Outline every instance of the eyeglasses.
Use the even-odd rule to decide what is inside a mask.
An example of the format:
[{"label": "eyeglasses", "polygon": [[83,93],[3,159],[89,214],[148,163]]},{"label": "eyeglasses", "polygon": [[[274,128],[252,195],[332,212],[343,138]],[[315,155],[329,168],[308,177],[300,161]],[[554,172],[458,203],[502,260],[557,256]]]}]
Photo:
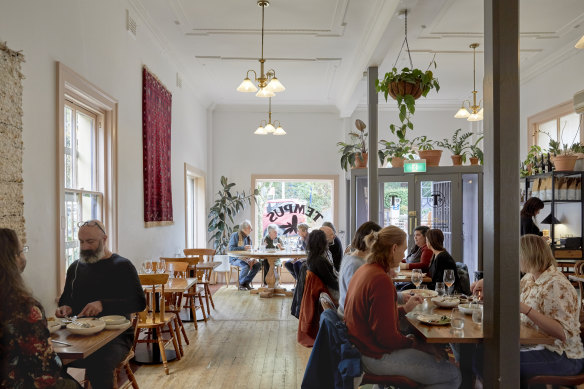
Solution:
[{"label": "eyeglasses", "polygon": [[105,234],[106,234],[105,230],[102,228],[100,224],[94,221],[87,221],[85,222],[81,221],[76,225],[80,228],[86,226],[91,226],[89,227],[96,226]]},{"label": "eyeglasses", "polygon": [[23,246],[22,250],[19,251],[19,255],[23,253],[28,253],[29,251],[29,246]]}]

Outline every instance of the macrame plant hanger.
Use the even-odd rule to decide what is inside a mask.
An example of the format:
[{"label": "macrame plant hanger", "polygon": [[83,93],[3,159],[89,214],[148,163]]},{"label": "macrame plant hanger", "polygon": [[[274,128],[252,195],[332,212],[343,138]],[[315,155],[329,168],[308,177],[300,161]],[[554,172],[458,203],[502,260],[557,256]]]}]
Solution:
[{"label": "macrame plant hanger", "polygon": [[410,70],[413,69],[413,63],[411,57],[409,45],[407,37],[407,9],[403,10],[403,12],[405,17],[404,28],[405,37],[393,67],[395,68],[403,50],[404,46],[406,46],[406,48],[410,64]]}]

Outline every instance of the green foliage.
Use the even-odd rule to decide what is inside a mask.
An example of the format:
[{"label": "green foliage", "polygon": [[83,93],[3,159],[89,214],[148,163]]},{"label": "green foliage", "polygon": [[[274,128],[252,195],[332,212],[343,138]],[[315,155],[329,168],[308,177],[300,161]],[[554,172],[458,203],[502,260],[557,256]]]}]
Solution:
[{"label": "green foliage", "polygon": [[478,147],[478,143],[485,137],[481,136],[476,140],[474,144],[470,146],[470,157],[474,158],[478,158],[481,165],[483,164],[483,157],[484,159],[483,151]]},{"label": "green foliage", "polygon": [[424,135],[424,136],[417,137],[412,140],[412,144],[420,150],[425,150],[423,151],[431,150],[435,150],[434,146],[436,142],[431,140]]},{"label": "green foliage", "polygon": [[[426,97],[430,90],[434,89],[438,92],[440,88],[439,82],[434,76],[433,72],[429,69],[433,64],[436,69],[436,63],[434,57],[426,70],[403,68],[400,72],[394,67],[391,72],[386,73],[383,80],[376,80],[376,91],[384,93],[384,98],[387,101],[392,82],[393,83],[402,81],[408,83],[419,86],[422,91],[422,96]],[[411,94],[401,95],[397,94],[396,99],[398,105],[400,125],[390,124],[390,131],[400,139],[405,139],[406,133],[408,129],[413,130],[413,124],[410,119],[415,112],[415,99]]]},{"label": "green foliage", "polygon": [[407,214],[408,210],[408,187],[394,187],[388,188],[386,187],[384,191],[384,209],[388,209],[391,208],[391,203],[392,199],[391,196],[394,195],[400,198],[400,213]]},{"label": "green foliage", "polygon": [[339,146],[339,153],[341,153],[341,159],[340,163],[342,168],[347,171],[353,166],[356,158],[358,158],[363,162],[363,154],[367,153],[366,142],[367,132],[365,132],[366,125],[361,120],[357,119],[355,125],[359,132],[349,132],[349,136],[357,143],[352,143],[338,142],[336,146]]},{"label": "green foliage", "polygon": [[530,175],[532,167],[536,166],[538,156],[542,154],[543,151],[541,147],[537,145],[532,145],[529,150],[526,158],[523,162],[525,169],[520,170],[520,175],[522,178]]},{"label": "green foliage", "polygon": [[437,141],[436,144],[442,148],[447,149],[451,151],[453,155],[459,155],[462,157],[462,161],[465,162],[466,160],[466,154],[465,150],[470,147],[470,143],[466,140],[473,135],[471,131],[458,136],[462,128],[458,128],[455,132],[450,140],[446,138],[441,141]]},{"label": "green foliage", "polygon": [[246,204],[251,204],[252,197],[256,201],[256,196],[260,193],[257,189],[251,194],[246,195],[245,192],[240,193],[238,192],[232,193],[231,191],[236,183],[228,183],[228,179],[222,175],[220,182],[222,186],[221,190],[217,192],[217,197],[213,205],[210,209],[208,216],[209,221],[208,226],[208,232],[213,234],[209,240],[214,240],[214,248],[218,254],[225,254],[231,234],[239,230],[239,225],[232,226],[234,222],[234,216],[244,209]]},{"label": "green foliage", "polygon": [[386,158],[391,162],[394,157],[402,158],[407,159],[413,159],[414,151],[412,147],[412,142],[405,139],[399,139],[398,142],[382,140],[378,143],[383,147],[379,149],[378,154],[382,166]]}]

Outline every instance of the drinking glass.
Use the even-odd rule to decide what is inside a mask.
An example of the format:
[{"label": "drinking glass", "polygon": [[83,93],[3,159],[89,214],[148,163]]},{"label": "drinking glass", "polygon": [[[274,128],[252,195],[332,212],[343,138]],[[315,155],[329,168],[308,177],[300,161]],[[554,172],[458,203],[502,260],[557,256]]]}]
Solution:
[{"label": "drinking glass", "polygon": [[482,325],[483,319],[483,312],[482,305],[478,304],[473,304],[471,305],[472,311],[472,319],[473,323],[475,323],[479,325]]},{"label": "drinking glass", "polygon": [[146,274],[151,274],[153,270],[152,260],[146,260],[143,265]]},{"label": "drinking glass", "polygon": [[437,282],[435,286],[435,290],[438,294],[438,296],[443,296],[445,293],[446,292],[445,285],[443,282]]},{"label": "drinking glass", "polygon": [[451,327],[455,330],[463,330],[464,328],[465,320],[464,313],[459,310],[461,309],[457,308],[453,308],[451,314]]},{"label": "drinking glass", "polygon": [[412,272],[411,279],[412,282],[416,287],[417,290],[422,282],[423,278],[422,274],[421,269],[414,269]]},{"label": "drinking glass", "polygon": [[157,272],[161,274],[165,273],[166,271],[166,261],[164,259],[160,259],[158,266]]},{"label": "drinking glass", "polygon": [[455,281],[454,270],[450,269],[446,269],[444,272],[443,277],[444,284],[447,286],[448,290],[448,294],[451,287],[454,283]]}]

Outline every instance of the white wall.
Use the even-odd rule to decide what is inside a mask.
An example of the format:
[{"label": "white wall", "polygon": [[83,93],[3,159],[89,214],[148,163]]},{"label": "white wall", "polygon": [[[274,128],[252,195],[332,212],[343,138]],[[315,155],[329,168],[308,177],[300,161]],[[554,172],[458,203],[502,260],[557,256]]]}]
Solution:
[{"label": "white wall", "polygon": [[[336,112],[322,112],[306,107],[304,112],[284,108],[272,105],[272,122],[279,120],[288,135],[283,136],[266,135],[262,136],[253,134],[262,119],[267,119],[267,106],[259,109],[255,107],[218,107],[214,112],[212,120],[213,124],[212,160],[213,172],[213,195],[220,189],[219,178],[225,175],[230,182],[236,183],[235,190],[248,192],[251,187],[251,174],[316,175],[339,175],[339,202],[336,228],[345,231],[345,189],[344,172],[340,167],[340,155],[337,151],[336,143],[344,139],[343,121]],[[251,219],[251,208],[247,207],[237,218],[236,223],[246,218]],[[251,94],[249,99],[259,99]]]},{"label": "white wall", "polygon": [[[177,69],[163,49],[155,43],[143,23],[139,21],[138,39],[131,38],[125,30],[125,9],[130,7],[126,1],[106,0],[97,2],[70,0],[55,2],[43,2],[28,0],[15,1],[0,0],[0,41],[6,41],[11,49],[24,52],[25,60],[22,70],[26,78],[23,82],[24,187],[25,213],[28,243],[32,249],[28,255],[28,267],[24,274],[25,280],[50,314],[54,308],[54,299],[57,295],[58,200],[57,151],[56,61],[60,61],[119,101],[118,136],[118,167],[119,253],[138,263],[145,258],[173,254],[177,247],[183,247],[185,238],[183,166],[185,162],[206,172],[207,166],[207,112],[184,81],[182,90],[175,87],[175,76]],[[174,226],[144,229],[143,218],[142,133],[141,102],[141,65],[146,64],[173,93],[172,122],[172,179]]]}]

